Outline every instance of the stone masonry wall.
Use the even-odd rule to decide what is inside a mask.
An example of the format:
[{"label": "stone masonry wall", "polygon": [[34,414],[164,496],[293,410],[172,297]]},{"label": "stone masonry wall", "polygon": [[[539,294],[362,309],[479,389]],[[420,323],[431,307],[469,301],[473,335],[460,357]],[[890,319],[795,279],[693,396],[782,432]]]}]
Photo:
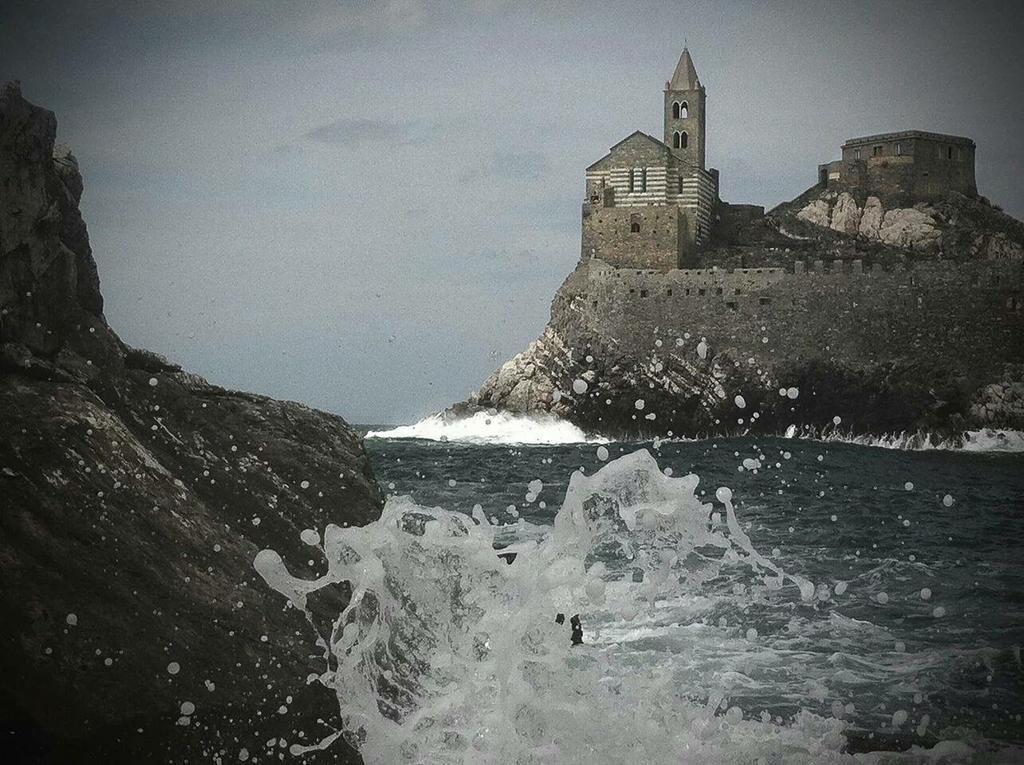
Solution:
[{"label": "stone masonry wall", "polygon": [[[594,207],[586,203],[583,208],[582,245],[582,259],[604,257],[620,266],[668,271],[680,266],[680,255],[688,238],[689,222],[685,212],[674,205],[642,207]],[[640,226],[638,232],[630,231],[634,223]]]},{"label": "stone masonry wall", "polygon": [[623,347],[648,348],[659,338],[674,341],[689,332],[692,344],[704,336],[713,348],[730,347],[765,368],[817,358],[859,368],[892,361],[941,361],[947,367],[982,376],[1005,363],[1024,361],[1021,263],[951,265],[922,263],[909,270],[882,271],[862,267],[861,262],[796,264],[794,273],[777,268],[722,270],[678,270],[667,273],[638,269],[616,269],[594,260],[580,268],[563,289],[554,312],[575,313],[579,322],[617,339]]}]

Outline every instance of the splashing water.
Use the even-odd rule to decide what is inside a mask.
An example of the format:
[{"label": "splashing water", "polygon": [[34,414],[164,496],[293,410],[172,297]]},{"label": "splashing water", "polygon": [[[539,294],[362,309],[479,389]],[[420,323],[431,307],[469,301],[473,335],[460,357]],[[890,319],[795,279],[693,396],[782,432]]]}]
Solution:
[{"label": "splashing water", "polygon": [[539,444],[608,443],[606,438],[589,435],[568,421],[546,414],[518,415],[505,412],[477,412],[469,416],[431,415],[412,425],[399,426],[386,431],[369,431],[365,438],[394,439],[418,439],[483,444]]},{"label": "splashing water", "polygon": [[[584,626],[629,623],[650,626],[662,601],[704,598],[711,584],[726,577],[734,591],[744,591],[752,603],[808,602],[816,596],[813,583],[785,571],[755,550],[734,511],[730,489],[716,492],[717,504],[703,503],[695,494],[697,476],[668,477],[643,449],[609,463],[591,477],[574,472],[554,524],[544,536],[519,528],[521,541],[502,551],[517,553],[511,566],[496,555],[495,543],[501,527],[490,524],[479,509],[473,516],[415,505],[408,497],[390,499],[379,521],[363,528],[326,527],[322,549],[329,570],[313,582],[292,577],[277,552],[263,550],[253,565],[269,585],[302,610],[313,593],[343,581],[351,583],[353,597],[328,634],[318,636],[327,669],[316,679],[336,692],[348,736],[369,763],[479,763],[724,762],[746,761],[825,762],[846,760],[842,721],[801,712],[785,727],[765,712],[757,719],[729,701],[721,678],[702,687],[672,662],[637,663],[635,651],[622,651],[610,628],[602,641],[573,648],[565,625],[555,623],[555,614],[581,614]],[[332,738],[291,747],[294,754],[331,744]]]}]

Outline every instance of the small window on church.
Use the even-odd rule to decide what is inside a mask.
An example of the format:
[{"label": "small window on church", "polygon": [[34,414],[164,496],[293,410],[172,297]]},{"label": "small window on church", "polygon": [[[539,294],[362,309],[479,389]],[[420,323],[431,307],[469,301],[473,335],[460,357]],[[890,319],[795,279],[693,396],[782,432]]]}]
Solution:
[{"label": "small window on church", "polygon": [[854,150],[854,159],[857,160],[861,159],[861,150],[858,148]]},{"label": "small window on church", "polygon": [[680,119],[680,106],[679,102],[674,102],[672,106],[672,115],[673,119]]},{"label": "small window on church", "polygon": [[684,185],[684,179],[681,175],[678,179],[678,193],[682,194],[683,193]]},{"label": "small window on church", "polygon": [[903,152],[902,151],[902,147],[901,143],[897,142],[895,145],[895,155],[898,156],[902,156]]},{"label": "small window on church", "polygon": [[673,148],[680,148],[681,144],[681,139],[680,134],[677,130],[673,135]]},{"label": "small window on church", "polygon": [[635,221],[630,224],[630,233],[640,233],[640,223]]},{"label": "small window on church", "polygon": [[688,118],[688,105],[685,101],[680,104],[679,114],[679,118],[685,119]]},{"label": "small window on church", "polygon": [[630,171],[629,180],[629,192],[634,192],[635,188],[635,176],[636,170],[635,168]]},{"label": "small window on church", "polygon": [[948,147],[947,152],[947,158],[951,160],[953,159],[953,149],[952,147]]},{"label": "small window on church", "polygon": [[647,189],[647,169],[646,167],[641,170],[641,191],[646,193]]},{"label": "small window on church", "polygon": [[680,140],[681,148],[687,148],[688,144],[688,136],[685,131],[680,134]]}]

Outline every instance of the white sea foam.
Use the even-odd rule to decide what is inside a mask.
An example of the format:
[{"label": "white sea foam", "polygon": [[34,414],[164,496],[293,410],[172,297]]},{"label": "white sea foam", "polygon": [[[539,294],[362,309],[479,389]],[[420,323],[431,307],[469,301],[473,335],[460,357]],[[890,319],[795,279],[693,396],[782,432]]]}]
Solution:
[{"label": "white sea foam", "polygon": [[[844,443],[890,449],[914,451],[942,450],[946,451],[985,452],[1024,452],[1024,432],[1011,430],[984,429],[964,432],[960,436],[949,439],[938,438],[926,433],[906,433],[882,435],[856,435],[833,432],[817,437],[807,436],[813,440]],[[788,430],[787,437],[792,437]]]},{"label": "white sea foam", "polygon": [[513,444],[546,445],[581,443],[609,443],[607,438],[589,435],[570,422],[545,414],[522,415],[505,412],[477,412],[467,417],[454,416],[442,413],[431,415],[414,424],[381,431],[371,431],[366,434],[366,438],[391,439],[416,439],[483,444]]}]

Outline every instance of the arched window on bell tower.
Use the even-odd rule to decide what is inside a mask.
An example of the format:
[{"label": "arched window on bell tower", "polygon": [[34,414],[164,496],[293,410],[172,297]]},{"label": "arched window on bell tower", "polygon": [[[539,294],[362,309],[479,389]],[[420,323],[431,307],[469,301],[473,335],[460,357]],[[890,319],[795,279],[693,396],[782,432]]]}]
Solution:
[{"label": "arched window on bell tower", "polygon": [[672,147],[677,149],[681,147],[681,135],[679,131],[673,133]]},{"label": "arched window on bell tower", "polygon": [[672,106],[672,119],[679,119],[680,115],[681,107],[679,102],[674,102]]},{"label": "arched window on bell tower", "polygon": [[678,105],[678,114],[674,116],[678,117],[676,118],[684,119],[688,118],[688,105],[686,101],[685,101]]},{"label": "arched window on bell tower", "polygon": [[687,148],[688,144],[688,134],[684,131],[679,134],[680,140],[680,144],[679,148]]}]

